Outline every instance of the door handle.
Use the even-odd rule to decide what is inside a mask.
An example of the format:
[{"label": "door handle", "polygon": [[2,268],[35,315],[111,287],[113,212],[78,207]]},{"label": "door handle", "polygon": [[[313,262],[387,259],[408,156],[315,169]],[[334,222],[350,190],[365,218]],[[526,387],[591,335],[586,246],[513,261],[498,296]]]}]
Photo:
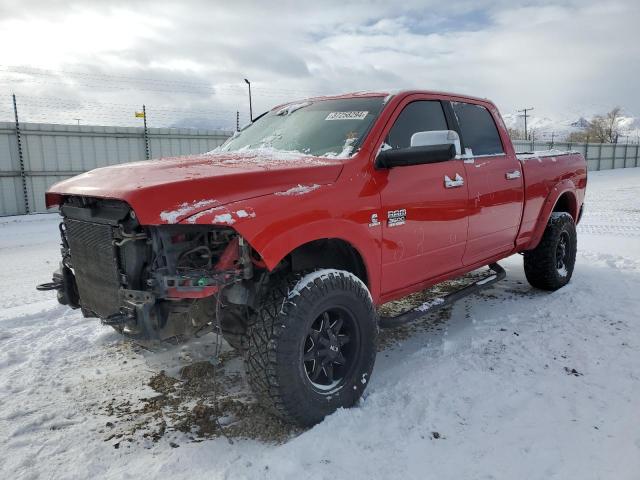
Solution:
[{"label": "door handle", "polygon": [[444,178],[444,183],[446,188],[455,188],[460,187],[464,185],[464,181],[463,177],[456,173],[455,178],[452,180],[449,176],[445,175]]},{"label": "door handle", "polygon": [[507,180],[517,179],[521,177],[521,173],[520,170],[515,170],[513,171],[504,173]]}]

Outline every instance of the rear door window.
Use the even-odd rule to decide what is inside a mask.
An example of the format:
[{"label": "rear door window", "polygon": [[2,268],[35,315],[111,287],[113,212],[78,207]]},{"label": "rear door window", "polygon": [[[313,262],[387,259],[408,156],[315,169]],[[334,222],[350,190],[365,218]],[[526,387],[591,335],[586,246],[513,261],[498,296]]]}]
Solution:
[{"label": "rear door window", "polygon": [[448,128],[444,112],[440,101],[416,101],[407,105],[402,111],[396,120],[387,137],[386,143],[390,148],[397,149],[410,147],[410,141],[413,134],[417,132],[440,130],[447,130]]},{"label": "rear door window", "polygon": [[502,154],[504,152],[501,140],[493,118],[488,110],[484,106],[467,103],[459,102],[451,102],[452,107],[458,121],[464,147],[472,150],[473,155],[485,155]]}]

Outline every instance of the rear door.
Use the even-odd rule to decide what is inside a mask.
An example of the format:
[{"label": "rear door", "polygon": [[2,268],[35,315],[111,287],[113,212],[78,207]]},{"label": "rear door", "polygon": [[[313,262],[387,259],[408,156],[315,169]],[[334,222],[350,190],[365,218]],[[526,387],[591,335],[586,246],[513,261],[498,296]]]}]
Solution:
[{"label": "rear door", "polygon": [[490,111],[484,105],[467,102],[451,101],[450,105],[457,120],[465,159],[464,164],[469,194],[469,226],[467,242],[463,258],[464,265],[470,265],[512,250],[520,225],[524,195],[521,165],[513,153],[503,145],[495,120]]},{"label": "rear door", "polygon": [[[398,167],[374,171],[375,182],[382,186],[380,191],[383,210],[378,220],[382,225],[383,237],[382,260],[382,292],[388,293],[423,282],[428,279],[461,267],[467,233],[467,189],[463,179],[453,187],[445,187],[445,176],[454,179],[464,174],[464,164],[459,158],[439,163]],[[409,147],[411,137],[415,132],[453,129],[446,117],[442,102],[431,97],[411,96],[399,106],[390,122],[383,147],[396,149]]]}]

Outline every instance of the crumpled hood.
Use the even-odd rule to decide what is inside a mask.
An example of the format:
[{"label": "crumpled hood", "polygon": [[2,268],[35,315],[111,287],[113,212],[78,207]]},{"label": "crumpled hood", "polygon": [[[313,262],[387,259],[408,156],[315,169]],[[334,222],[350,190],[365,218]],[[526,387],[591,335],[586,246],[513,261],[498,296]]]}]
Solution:
[{"label": "crumpled hood", "polygon": [[167,223],[176,223],[185,218],[207,209],[237,201],[279,192],[300,185],[320,185],[335,182],[343,168],[340,161],[308,156],[295,152],[283,152],[272,150],[250,150],[242,152],[212,153],[191,156],[166,158],[122,164],[96,169],[55,184],[47,192],[47,205],[55,204],[61,195],[75,195],[123,200],[133,208],[141,224],[149,225]]}]

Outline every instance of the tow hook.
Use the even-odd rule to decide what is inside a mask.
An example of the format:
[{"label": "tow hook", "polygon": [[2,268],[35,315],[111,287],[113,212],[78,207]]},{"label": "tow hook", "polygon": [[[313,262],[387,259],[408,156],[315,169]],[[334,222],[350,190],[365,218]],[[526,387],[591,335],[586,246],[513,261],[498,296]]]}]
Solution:
[{"label": "tow hook", "polygon": [[79,308],[79,296],[75,279],[72,271],[67,266],[61,265],[60,269],[54,272],[52,280],[53,281],[37,285],[36,288],[39,291],[46,291],[57,290],[57,296],[59,304],[67,305],[72,308]]},{"label": "tow hook", "polygon": [[43,291],[58,290],[63,288],[63,283],[60,281],[52,281],[54,282],[50,282],[37,285],[36,288],[39,291]]}]

